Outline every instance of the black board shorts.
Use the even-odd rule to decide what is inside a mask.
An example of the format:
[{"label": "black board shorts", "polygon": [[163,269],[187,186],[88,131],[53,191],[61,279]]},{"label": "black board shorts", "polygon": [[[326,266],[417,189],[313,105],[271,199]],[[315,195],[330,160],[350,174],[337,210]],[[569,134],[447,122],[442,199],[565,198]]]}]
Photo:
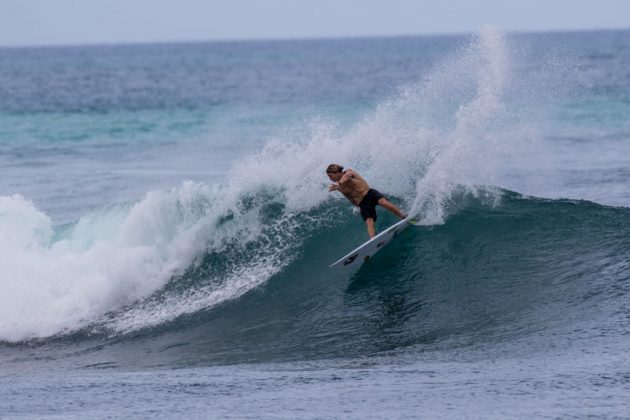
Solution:
[{"label": "black board shorts", "polygon": [[364,221],[369,218],[372,218],[375,222],[377,218],[376,207],[379,200],[384,197],[381,193],[374,189],[369,189],[365,196],[364,196],[359,204],[360,212],[362,217]]}]

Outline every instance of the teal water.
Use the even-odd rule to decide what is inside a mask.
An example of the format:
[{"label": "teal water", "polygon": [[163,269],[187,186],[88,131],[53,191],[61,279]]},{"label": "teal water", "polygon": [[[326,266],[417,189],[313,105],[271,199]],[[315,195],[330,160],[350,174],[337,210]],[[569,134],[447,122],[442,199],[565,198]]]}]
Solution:
[{"label": "teal water", "polygon": [[[180,44],[0,50],[0,310],[0,411],[9,418],[206,417],[496,418],[515,417],[623,417],[627,411],[629,236],[630,35],[627,31],[506,35],[487,27],[474,36],[302,41]],[[422,220],[358,270],[329,270],[328,265],[366,239],[365,227],[348,202],[326,191],[325,166],[333,161],[356,169],[375,187]],[[381,212],[379,229],[395,222],[391,215]]]}]

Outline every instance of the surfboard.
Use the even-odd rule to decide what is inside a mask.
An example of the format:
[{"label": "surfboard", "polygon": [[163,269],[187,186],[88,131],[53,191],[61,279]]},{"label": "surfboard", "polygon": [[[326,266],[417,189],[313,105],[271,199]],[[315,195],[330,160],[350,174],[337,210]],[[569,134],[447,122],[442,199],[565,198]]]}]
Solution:
[{"label": "surfboard", "polygon": [[386,229],[334,263],[328,267],[345,267],[353,265],[358,266],[373,257],[373,256],[411,224],[415,224],[415,220],[411,217],[407,217]]}]

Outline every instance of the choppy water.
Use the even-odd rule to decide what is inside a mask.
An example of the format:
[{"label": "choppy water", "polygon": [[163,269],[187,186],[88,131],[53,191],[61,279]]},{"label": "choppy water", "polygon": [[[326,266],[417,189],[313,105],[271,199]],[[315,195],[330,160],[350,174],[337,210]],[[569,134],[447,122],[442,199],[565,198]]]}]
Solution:
[{"label": "choppy water", "polygon": [[[0,408],[5,417],[328,417],[385,418],[623,417],[627,416],[630,276],[630,33],[622,31],[507,36],[487,27],[475,36],[25,49],[0,49]],[[325,166],[333,161],[357,169],[370,183],[423,221],[357,270],[329,270],[328,265],[367,238],[360,218],[347,202],[326,192]],[[380,213],[380,228],[394,222],[392,215]]]}]

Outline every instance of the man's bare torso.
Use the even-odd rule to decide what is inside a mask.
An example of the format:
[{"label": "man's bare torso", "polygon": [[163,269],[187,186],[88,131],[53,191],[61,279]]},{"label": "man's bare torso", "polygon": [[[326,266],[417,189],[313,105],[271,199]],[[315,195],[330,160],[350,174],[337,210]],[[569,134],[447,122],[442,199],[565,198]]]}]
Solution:
[{"label": "man's bare torso", "polygon": [[347,170],[342,177],[343,182],[339,187],[338,191],[342,193],[347,199],[355,205],[358,206],[363,198],[369,190],[369,186],[365,180],[355,172],[351,170]]}]

